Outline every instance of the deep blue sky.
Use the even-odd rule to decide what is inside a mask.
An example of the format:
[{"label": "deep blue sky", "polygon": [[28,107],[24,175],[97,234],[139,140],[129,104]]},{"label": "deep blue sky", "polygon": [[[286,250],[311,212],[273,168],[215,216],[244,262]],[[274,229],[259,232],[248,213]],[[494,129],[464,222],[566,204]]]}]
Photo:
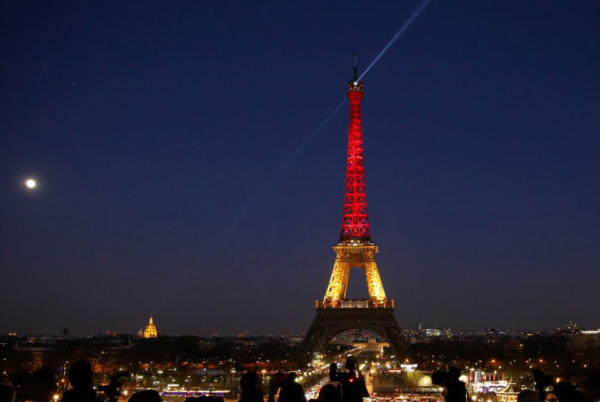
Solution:
[{"label": "deep blue sky", "polygon": [[[241,2],[176,1],[11,1],[0,4],[0,306],[0,332],[58,333],[65,327],[78,335],[98,331],[136,332],[152,312],[161,333],[260,333],[307,329],[314,316],[314,300],[322,298],[331,272],[341,222],[348,113],[346,104],[277,182],[256,196],[276,171],[344,97],[355,51],[364,70],[421,1]],[[396,316],[402,326],[448,327],[458,330],[486,327],[543,329],[574,319],[587,327],[600,327],[600,3],[592,1],[479,0],[434,2],[363,79],[366,92],[363,109],[368,193],[373,239],[380,248],[378,261],[387,296],[396,300]],[[349,297],[366,295],[364,276],[358,271],[352,273]],[[39,179],[39,188],[28,192],[22,183],[29,176]]]}]

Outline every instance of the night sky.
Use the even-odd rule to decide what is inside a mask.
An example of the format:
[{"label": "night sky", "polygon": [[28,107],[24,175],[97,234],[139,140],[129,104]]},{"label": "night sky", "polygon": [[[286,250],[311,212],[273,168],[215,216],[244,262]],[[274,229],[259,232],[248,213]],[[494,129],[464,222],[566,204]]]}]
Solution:
[{"label": "night sky", "polygon": [[[342,214],[348,118],[347,102],[297,158],[288,159],[343,99],[352,71],[352,53],[359,53],[359,70],[365,68],[422,2],[418,1],[282,1],[278,2],[140,1],[8,1],[0,4],[0,333],[59,333],[66,327],[75,334],[111,331],[135,333],[153,313],[159,333],[184,334],[280,333],[286,330],[306,330],[314,316],[314,301],[323,297],[335,257],[332,247],[338,240]],[[576,319],[584,327],[600,327],[600,2],[523,0],[463,1],[434,0],[364,78],[363,116],[368,197],[373,242],[379,246],[378,262],[387,297],[396,300],[396,316],[401,326],[446,327],[456,331],[482,328],[545,329]],[[349,297],[367,296],[363,270],[351,272]],[[31,192],[22,184],[30,176],[38,180],[39,187]]]}]

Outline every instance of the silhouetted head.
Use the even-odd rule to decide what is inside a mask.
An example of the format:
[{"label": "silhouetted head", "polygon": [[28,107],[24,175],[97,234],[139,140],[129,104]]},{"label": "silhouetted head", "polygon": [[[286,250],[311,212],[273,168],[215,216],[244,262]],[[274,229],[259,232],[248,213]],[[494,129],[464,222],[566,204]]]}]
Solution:
[{"label": "silhouetted head", "polygon": [[90,364],[86,361],[80,360],[71,365],[69,369],[69,379],[71,386],[75,389],[90,388],[92,385],[92,369]]},{"label": "silhouetted head", "polygon": [[517,402],[541,402],[541,400],[537,392],[536,392],[532,390],[524,390],[519,393],[517,397]]},{"label": "silhouetted head", "polygon": [[260,381],[256,371],[249,371],[242,375],[240,379],[240,387],[242,391],[248,393],[255,392],[259,389]]},{"label": "silhouetted head", "polygon": [[439,370],[431,374],[432,384],[440,386],[444,386],[448,383],[449,379],[449,373],[443,370]]},{"label": "silhouetted head", "polygon": [[284,383],[287,378],[286,374],[280,371],[276,372],[271,378],[270,383],[270,385],[272,389],[276,389],[280,387]]},{"label": "silhouetted head", "polygon": [[538,369],[534,369],[532,370],[532,374],[537,389],[542,389],[553,385],[553,378],[542,371]]},{"label": "silhouetted head", "polygon": [[454,366],[449,366],[448,370],[448,374],[451,380],[455,380],[459,378],[461,374],[461,370],[458,367]]},{"label": "silhouetted head", "polygon": [[575,386],[570,382],[563,382],[558,383],[553,387],[553,391],[559,401],[560,402],[564,401],[573,400],[573,396],[577,396],[578,392]]},{"label": "silhouetted head", "polygon": [[12,387],[6,384],[0,384],[0,402],[13,402],[15,396],[14,391]]},{"label": "silhouetted head", "polygon": [[317,401],[322,402],[339,402],[340,398],[336,388],[333,384],[329,384],[322,387],[319,393]]},{"label": "silhouetted head", "polygon": [[287,381],[291,382],[295,382],[295,381],[297,374],[296,372],[290,372],[287,376]]},{"label": "silhouetted head", "polygon": [[129,398],[129,402],[162,402],[162,399],[157,391],[153,390],[143,390],[145,391],[140,391],[135,393]]}]

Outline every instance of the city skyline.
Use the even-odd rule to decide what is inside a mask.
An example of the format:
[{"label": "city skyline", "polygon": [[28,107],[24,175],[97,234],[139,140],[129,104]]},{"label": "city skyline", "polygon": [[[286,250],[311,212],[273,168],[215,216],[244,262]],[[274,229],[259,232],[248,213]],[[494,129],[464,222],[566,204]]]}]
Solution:
[{"label": "city skyline", "polygon": [[[119,4],[3,4],[0,8],[7,39],[1,47],[12,58],[0,67],[0,82],[3,86],[0,149],[0,264],[4,277],[0,311],[2,333],[60,333],[65,326],[76,335],[107,330],[134,334],[131,324],[155,316],[159,334],[262,333],[307,330],[331,272],[332,250],[341,226],[348,117],[347,103],[279,177],[277,172],[344,97],[355,51],[359,56],[359,71],[367,66],[421,2],[399,4],[372,4],[357,15],[353,7],[256,3],[164,5],[158,2]],[[377,260],[400,327],[413,327],[417,320],[458,331],[481,328],[553,329],[572,319],[589,328],[599,328],[600,236],[599,150],[600,59],[595,21],[600,5],[579,1],[569,4],[466,2],[464,7],[435,0],[366,76],[363,121],[371,231],[380,251]],[[350,273],[350,297],[367,297],[361,271]]]}]

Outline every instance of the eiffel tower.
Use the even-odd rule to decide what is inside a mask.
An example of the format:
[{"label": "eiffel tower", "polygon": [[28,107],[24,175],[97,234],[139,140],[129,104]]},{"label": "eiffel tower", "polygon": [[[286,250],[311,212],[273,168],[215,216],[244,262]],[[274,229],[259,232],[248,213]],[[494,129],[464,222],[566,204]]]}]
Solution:
[{"label": "eiffel tower", "polygon": [[[316,301],[316,316],[304,339],[302,347],[303,357],[308,360],[316,353],[322,351],[335,335],[350,329],[363,329],[372,331],[385,338],[397,355],[407,350],[407,346],[394,315],[394,300],[387,300],[375,259],[378,248],[372,241],[368,216],[365,177],[361,108],[361,104],[364,93],[363,83],[358,79],[356,53],[354,59],[354,76],[348,85],[347,94],[350,105],[350,115],[344,208],[340,240],[338,244],[333,247],[336,254],[336,258],[331,277],[323,301]],[[370,299],[346,299],[348,280],[351,268],[363,268],[365,272]]]}]

